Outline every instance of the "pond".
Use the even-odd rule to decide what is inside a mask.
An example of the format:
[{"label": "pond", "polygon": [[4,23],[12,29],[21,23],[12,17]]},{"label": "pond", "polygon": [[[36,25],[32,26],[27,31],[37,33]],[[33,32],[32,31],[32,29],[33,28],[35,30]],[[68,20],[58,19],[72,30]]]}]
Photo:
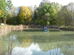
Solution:
[{"label": "pond", "polygon": [[59,31],[51,32],[53,31],[49,32],[51,31],[47,32],[39,32],[41,31],[35,32],[36,31],[32,32],[34,31],[31,32],[27,31],[29,32],[25,31],[21,31],[23,32],[17,31],[16,32],[12,32],[6,36],[4,36],[0,37],[0,55],[74,55],[74,51],[73,53],[74,49],[74,32],[68,31]]}]

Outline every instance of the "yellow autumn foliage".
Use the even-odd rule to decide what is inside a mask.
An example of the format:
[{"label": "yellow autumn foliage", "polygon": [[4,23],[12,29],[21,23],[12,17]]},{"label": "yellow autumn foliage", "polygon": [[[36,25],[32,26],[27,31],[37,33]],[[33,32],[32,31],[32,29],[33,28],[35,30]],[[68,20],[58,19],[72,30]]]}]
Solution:
[{"label": "yellow autumn foliage", "polygon": [[0,16],[4,15],[3,14],[3,11],[1,9],[0,11]]},{"label": "yellow autumn foliage", "polygon": [[27,47],[31,45],[32,41],[31,39],[26,39],[28,40],[23,40],[21,45],[23,46],[21,47]]},{"label": "yellow autumn foliage", "polygon": [[19,16],[20,21],[23,20],[23,22],[30,21],[32,20],[32,12],[30,8],[29,7],[21,6],[19,12],[18,16]]}]

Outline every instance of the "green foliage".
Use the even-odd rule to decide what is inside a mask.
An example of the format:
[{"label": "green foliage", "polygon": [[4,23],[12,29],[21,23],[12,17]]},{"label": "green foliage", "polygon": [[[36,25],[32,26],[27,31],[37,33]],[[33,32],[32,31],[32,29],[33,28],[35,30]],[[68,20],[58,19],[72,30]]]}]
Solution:
[{"label": "green foliage", "polygon": [[57,24],[61,26],[74,26],[74,22],[73,24],[74,20],[74,9],[73,8],[74,4],[71,4],[67,5],[62,7],[62,8],[57,15],[58,15],[57,23],[58,22]]},{"label": "green foliage", "polygon": [[35,10],[34,15],[34,21],[37,23],[35,24],[46,25],[56,25],[56,16],[59,10],[59,7],[57,3],[43,3],[43,5],[41,5]]},{"label": "green foliage", "polygon": [[7,8],[6,10],[7,4],[6,0],[0,0],[0,9],[2,12],[0,16],[0,21],[1,19],[3,23],[4,22],[5,24],[7,13]]},{"label": "green foliage", "polygon": [[[33,24],[45,26],[50,25],[66,26],[72,26],[70,27],[74,26],[74,10],[73,6],[74,8],[74,3],[71,3],[65,6],[62,6],[57,3],[51,2],[53,3],[48,2],[47,0],[43,0],[40,4],[39,7],[35,8],[34,13],[33,15],[32,12],[33,14],[32,10],[28,7],[22,6],[19,8],[18,14],[17,17],[15,13],[16,13],[18,12],[15,12],[16,10],[15,6],[14,8],[11,1],[12,0],[5,1],[7,0],[0,0],[0,22],[4,22],[5,24],[7,21],[7,24],[31,24],[33,21]],[[33,16],[33,20],[32,18]]]},{"label": "green foliage", "polygon": [[6,6],[7,6],[6,0],[0,0],[0,9],[4,11],[6,10]]},{"label": "green foliage", "polygon": [[6,22],[9,17],[10,10],[12,6],[11,0],[6,0],[8,1],[4,0],[0,0],[0,21],[6,24]]},{"label": "green foliage", "polygon": [[9,17],[11,18],[7,19],[7,24],[12,25],[18,25],[18,19],[15,15],[14,17]]},{"label": "green foliage", "polygon": [[4,14],[0,15],[0,19],[2,17],[5,17],[6,11],[6,7],[7,5],[6,0],[0,0],[0,9],[3,13]]},{"label": "green foliage", "polygon": [[7,21],[7,24],[11,24],[13,25],[16,24],[14,25],[18,24],[17,20],[18,22],[17,16],[15,10],[16,12],[16,8],[15,7],[11,7],[13,8],[8,11],[7,19],[6,23]]}]

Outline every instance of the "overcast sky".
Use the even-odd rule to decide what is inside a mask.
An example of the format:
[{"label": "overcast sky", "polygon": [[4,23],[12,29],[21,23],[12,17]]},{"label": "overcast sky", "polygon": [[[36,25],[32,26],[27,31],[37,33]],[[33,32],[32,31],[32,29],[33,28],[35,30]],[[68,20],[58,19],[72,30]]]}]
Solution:
[{"label": "overcast sky", "polygon": [[[12,2],[15,7],[24,6],[32,6],[37,5],[38,6],[42,0],[12,0]],[[48,0],[51,2],[58,2],[59,4],[66,5],[71,2],[74,2],[74,0]]]}]

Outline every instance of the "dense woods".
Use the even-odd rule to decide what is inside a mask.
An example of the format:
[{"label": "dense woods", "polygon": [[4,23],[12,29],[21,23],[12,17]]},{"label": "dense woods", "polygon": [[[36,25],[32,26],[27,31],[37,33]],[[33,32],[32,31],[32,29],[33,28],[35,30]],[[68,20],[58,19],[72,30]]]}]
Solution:
[{"label": "dense woods", "polygon": [[0,23],[2,23],[14,25],[22,24],[27,25],[32,25],[30,24],[34,25],[38,25],[45,26],[49,25],[50,26],[51,25],[58,26],[62,27],[60,26],[64,27],[68,26],[69,27],[73,27],[74,25],[74,10],[73,6],[74,8],[74,3],[70,3],[67,5],[63,6],[59,4],[54,2],[50,2],[46,0],[46,1],[43,0],[37,8],[36,6],[32,9],[31,7],[23,6],[17,8],[13,6],[12,2],[11,1],[11,0],[6,1],[4,0],[0,0],[1,1],[0,4],[1,4],[0,7]]}]

